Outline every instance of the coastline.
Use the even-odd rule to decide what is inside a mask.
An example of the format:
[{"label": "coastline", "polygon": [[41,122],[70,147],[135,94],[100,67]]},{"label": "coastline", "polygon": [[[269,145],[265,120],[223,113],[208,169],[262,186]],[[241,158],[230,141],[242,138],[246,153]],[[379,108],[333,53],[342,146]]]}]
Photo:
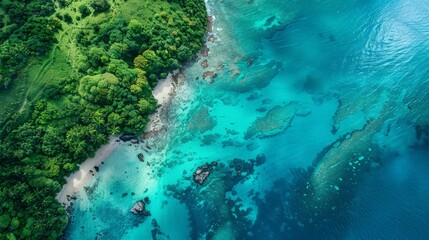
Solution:
[{"label": "coastline", "polygon": [[[167,121],[168,108],[170,105],[172,100],[176,94],[176,87],[180,85],[184,80],[184,76],[182,73],[181,69],[190,63],[187,63],[171,73],[165,79],[159,80],[157,86],[152,90],[152,94],[158,103],[156,111],[149,116],[149,120],[140,138],[145,141],[160,135],[159,133],[167,131]],[[109,141],[97,150],[94,157],[87,159],[79,165],[79,169],[68,177],[65,177],[66,181],[61,190],[56,197],[57,201],[67,209],[72,204],[74,197],[96,173],[94,166],[100,166],[112,153],[123,142],[119,140],[119,136],[109,136]],[[216,18],[212,12],[207,0],[205,0],[205,5],[208,19],[206,31],[204,36],[205,42],[201,47],[200,51],[195,54],[196,59],[188,60],[191,62],[198,62],[201,57],[208,57],[210,49],[207,47],[207,43],[211,37],[216,37],[213,33],[214,23]]]},{"label": "coastline", "polygon": [[80,191],[84,185],[96,172],[95,167],[101,165],[104,160],[119,146],[120,142],[117,141],[118,137],[110,136],[108,143],[100,147],[96,152],[94,158],[89,158],[80,164],[78,170],[68,177],[66,179],[67,183],[63,187],[61,191],[57,194],[56,199],[66,208],[70,205],[73,195]]},{"label": "coastline", "polygon": [[[79,165],[79,169],[75,172],[66,178],[66,184],[64,184],[61,190],[56,197],[59,203],[68,208],[72,202],[74,195],[80,191],[83,187],[97,172],[94,167],[99,167],[123,141],[120,141],[118,136],[109,136],[109,140],[108,143],[100,147],[96,152],[94,157],[87,159]],[[155,135],[160,131],[166,130],[164,123],[162,121],[165,111],[175,94],[176,80],[179,73],[177,69],[173,74],[169,74],[166,79],[161,79],[153,90],[152,93],[154,97],[158,102],[158,106],[156,112],[155,112],[149,116],[149,121],[145,129],[144,134],[145,138]]]}]

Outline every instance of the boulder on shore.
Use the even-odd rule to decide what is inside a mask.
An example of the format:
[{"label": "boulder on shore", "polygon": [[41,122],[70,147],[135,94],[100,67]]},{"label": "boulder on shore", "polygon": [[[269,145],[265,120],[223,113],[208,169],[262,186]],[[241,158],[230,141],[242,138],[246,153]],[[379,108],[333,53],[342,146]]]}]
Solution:
[{"label": "boulder on shore", "polygon": [[124,134],[120,136],[119,139],[125,142],[138,140],[136,136],[132,134]]}]

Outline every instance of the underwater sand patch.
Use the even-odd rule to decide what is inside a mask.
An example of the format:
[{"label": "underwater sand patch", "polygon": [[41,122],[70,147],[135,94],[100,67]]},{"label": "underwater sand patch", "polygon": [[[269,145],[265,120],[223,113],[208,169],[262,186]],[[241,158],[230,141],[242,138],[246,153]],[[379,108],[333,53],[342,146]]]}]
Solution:
[{"label": "underwater sand patch", "polygon": [[192,114],[188,121],[188,123],[186,126],[186,128],[189,132],[194,133],[200,132],[201,133],[205,132],[212,129],[216,126],[217,123],[210,114],[207,106],[201,106],[196,110],[194,114]]},{"label": "underwater sand patch", "polygon": [[379,103],[382,92],[376,89],[369,91],[366,89],[363,91],[350,91],[346,97],[340,97],[339,101],[339,105],[337,110],[333,118],[334,120],[334,127],[336,131],[340,123],[348,117],[360,111],[364,112],[366,115]]},{"label": "underwater sand patch", "polygon": [[[265,64],[253,65],[249,70],[241,68],[230,70],[228,73],[226,73],[234,77],[229,77],[228,86],[227,86],[230,90],[241,93],[246,92],[251,92],[252,90],[264,88],[269,85],[272,79],[279,73],[280,64],[274,61],[270,61],[269,63]],[[247,60],[243,59],[244,62],[247,66]]]},{"label": "underwater sand patch", "polygon": [[304,193],[300,200],[304,209],[313,214],[321,215],[335,211],[340,208],[339,203],[344,203],[347,196],[353,193],[353,189],[358,183],[360,177],[365,170],[369,170],[373,163],[378,162],[379,154],[378,147],[373,142],[374,137],[382,128],[386,120],[388,120],[395,108],[395,102],[391,100],[386,102],[381,112],[379,117],[368,122],[362,130],[355,131],[344,136],[328,148],[318,160],[306,184]]}]

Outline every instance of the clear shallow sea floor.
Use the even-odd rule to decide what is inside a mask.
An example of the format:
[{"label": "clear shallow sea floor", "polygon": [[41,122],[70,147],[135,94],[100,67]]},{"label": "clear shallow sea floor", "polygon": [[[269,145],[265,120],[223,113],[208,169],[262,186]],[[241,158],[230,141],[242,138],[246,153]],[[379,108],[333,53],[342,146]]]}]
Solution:
[{"label": "clear shallow sea floor", "polygon": [[[429,0],[362,0],[340,1],[226,0],[222,1],[208,0],[209,15],[215,15],[213,32],[209,33],[209,56],[202,56],[184,70],[185,81],[177,87],[177,94],[168,110],[168,130],[137,145],[122,144],[104,163],[86,188],[79,193],[66,234],[66,239],[429,239],[429,195],[429,56]],[[197,168],[213,161],[218,163],[202,186],[193,182],[192,175]],[[134,216],[129,211],[133,203],[148,196],[151,203],[147,205],[151,217]],[[214,71],[218,75],[212,80],[202,78],[204,71]],[[139,162],[137,153],[144,153],[145,163]],[[200,63],[208,61],[208,67],[204,69]]]}]

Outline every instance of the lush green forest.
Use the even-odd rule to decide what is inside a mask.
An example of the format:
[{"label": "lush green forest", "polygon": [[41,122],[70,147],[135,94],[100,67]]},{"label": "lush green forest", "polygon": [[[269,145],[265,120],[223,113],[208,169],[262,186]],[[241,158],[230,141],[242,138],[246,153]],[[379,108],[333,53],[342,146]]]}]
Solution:
[{"label": "lush green forest", "polygon": [[56,239],[62,235],[68,221],[65,209],[54,198],[65,182],[64,177],[77,170],[77,165],[94,154],[95,150],[107,141],[107,137],[122,132],[141,133],[148,120],[148,115],[155,110],[156,102],[151,93],[158,80],[166,77],[169,72],[176,69],[184,62],[189,60],[201,47],[207,20],[204,1],[199,0],[1,0],[0,5],[0,218],[0,239]]}]

